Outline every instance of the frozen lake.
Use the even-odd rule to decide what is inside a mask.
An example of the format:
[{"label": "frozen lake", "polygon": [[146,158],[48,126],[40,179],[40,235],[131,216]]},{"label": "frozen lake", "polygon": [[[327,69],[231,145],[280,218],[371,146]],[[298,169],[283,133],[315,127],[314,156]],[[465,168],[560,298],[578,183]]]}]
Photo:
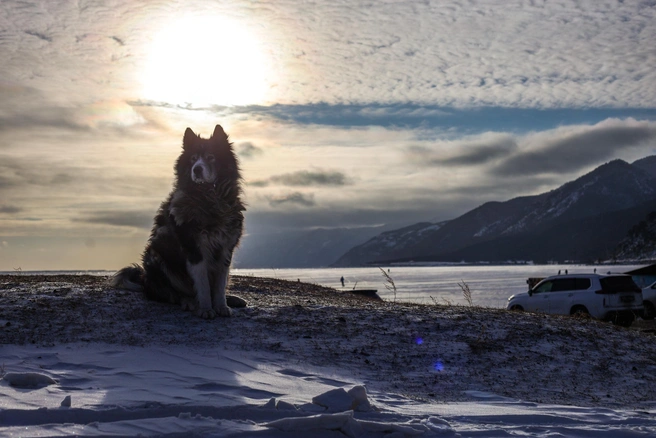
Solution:
[{"label": "frozen lake", "polygon": [[[463,305],[467,303],[458,284],[465,282],[471,290],[473,305],[497,308],[504,308],[508,297],[513,294],[528,290],[526,280],[531,277],[544,277],[560,273],[593,273],[596,268],[596,273],[624,273],[645,265],[496,265],[492,266],[478,265],[451,265],[447,266],[398,266],[386,267],[397,288],[396,301],[412,302],[430,304],[434,303]],[[381,298],[391,301],[395,298],[393,292],[386,290],[385,279],[379,268],[375,267],[359,268],[272,269],[234,269],[230,272],[236,275],[274,278],[318,284],[337,289],[377,289]],[[27,271],[22,273],[10,272],[2,272],[8,274],[26,275],[35,274],[69,274],[112,275],[115,271]],[[339,281],[342,275],[345,281],[344,288]]]},{"label": "frozen lake", "polygon": [[[443,304],[467,304],[458,283],[466,283],[471,289],[473,305],[498,308],[504,307],[508,297],[513,294],[528,290],[526,280],[530,277],[544,277],[557,274],[560,270],[563,275],[567,269],[569,273],[593,273],[596,268],[596,273],[622,273],[641,267],[642,265],[517,265],[492,266],[450,265],[452,266],[390,267],[389,272],[397,288],[396,300],[429,304],[436,302]],[[394,293],[386,289],[384,277],[379,268],[373,267],[360,268],[285,269],[234,269],[233,274],[247,276],[268,277],[319,284],[338,289],[343,289],[339,279],[344,276],[345,282],[344,289],[360,288],[377,289],[380,296],[386,300],[394,301]]]}]

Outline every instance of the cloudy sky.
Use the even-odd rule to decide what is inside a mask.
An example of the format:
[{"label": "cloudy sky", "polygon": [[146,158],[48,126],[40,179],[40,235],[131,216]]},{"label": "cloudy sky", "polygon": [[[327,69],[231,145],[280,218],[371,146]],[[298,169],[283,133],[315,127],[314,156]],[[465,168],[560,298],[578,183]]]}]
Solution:
[{"label": "cloudy sky", "polygon": [[241,160],[246,187],[248,238],[282,230],[399,224],[451,219],[485,202],[544,192],[616,158],[630,162],[656,152],[656,2],[650,0],[515,0],[356,1],[350,0],[253,2],[249,0],[195,1],[119,0],[30,2],[3,0],[0,4],[0,269],[115,269],[139,259],[157,207],[171,189],[173,164],[186,126],[207,137],[218,122],[228,131]]}]

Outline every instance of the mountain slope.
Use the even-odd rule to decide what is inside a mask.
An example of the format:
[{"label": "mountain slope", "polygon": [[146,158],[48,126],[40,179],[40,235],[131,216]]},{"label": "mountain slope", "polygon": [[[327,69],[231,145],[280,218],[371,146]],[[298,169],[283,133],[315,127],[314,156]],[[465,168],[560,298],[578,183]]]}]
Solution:
[{"label": "mountain slope", "polygon": [[317,229],[303,232],[293,231],[262,235],[257,235],[257,239],[246,235],[235,254],[234,261],[235,268],[297,268],[320,267],[328,266],[341,255],[353,246],[364,242],[368,239],[380,233],[385,227],[368,227],[366,228],[355,228]]},{"label": "mountain slope", "polygon": [[633,226],[628,232],[625,238],[620,241],[615,251],[614,257],[619,260],[656,260],[656,205],[653,205],[654,209],[647,214],[644,220]]},{"label": "mountain slope", "polygon": [[440,229],[446,222],[435,223],[423,222],[395,230],[385,232],[374,237],[361,245],[355,247],[340,258],[341,266],[357,265],[362,258],[371,258],[384,257],[390,248],[394,248],[398,250],[416,245],[419,241]]},{"label": "mountain slope", "polygon": [[[524,242],[534,242],[541,235],[550,235],[549,229],[558,230],[559,223],[575,230],[583,219],[602,216],[606,213],[630,209],[649,202],[656,197],[656,180],[652,175],[656,174],[656,160],[644,159],[632,164],[617,159],[601,166],[591,172],[552,191],[538,195],[515,198],[505,202],[489,202],[445,224],[438,230],[415,239],[408,237],[407,241],[416,241],[413,245],[391,246],[384,251],[369,251],[361,246],[351,249],[334,264],[338,266],[359,265],[385,260],[427,260],[460,261],[464,254],[477,260],[496,261],[510,259],[533,259],[522,255],[535,255],[536,251],[519,251]],[[481,248],[479,259],[468,248]],[[571,235],[572,245],[576,247],[577,235]],[[589,251],[576,251],[576,253],[589,257]]]},{"label": "mountain slope", "polygon": [[652,156],[649,156],[636,161],[632,163],[632,165],[641,169],[645,171],[649,174],[654,178],[656,178],[656,155]]},{"label": "mountain slope", "polygon": [[534,233],[525,233],[509,236],[504,236],[444,254],[393,260],[395,262],[420,261],[456,261],[475,262],[483,260],[501,262],[523,260],[531,260],[537,263],[546,263],[551,261],[568,262],[587,262],[608,260],[617,258],[615,247],[635,225],[635,218],[643,217],[656,207],[656,199],[638,206],[622,210],[604,213],[590,217],[560,222],[555,225]]}]

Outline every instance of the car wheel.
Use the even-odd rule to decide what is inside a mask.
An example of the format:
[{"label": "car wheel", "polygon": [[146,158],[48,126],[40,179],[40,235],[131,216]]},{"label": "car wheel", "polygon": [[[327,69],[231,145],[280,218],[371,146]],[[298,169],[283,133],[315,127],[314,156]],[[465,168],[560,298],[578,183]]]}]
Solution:
[{"label": "car wheel", "polygon": [[522,311],[524,310],[522,306],[518,305],[514,305],[509,309],[512,311]]},{"label": "car wheel", "polygon": [[648,320],[652,320],[655,318],[656,314],[656,309],[653,304],[649,301],[645,301],[643,302],[644,308],[644,314],[643,319]]},{"label": "car wheel", "polygon": [[578,306],[574,306],[571,310],[570,315],[577,317],[587,318],[591,317],[590,316],[589,312],[586,307],[580,305]]}]

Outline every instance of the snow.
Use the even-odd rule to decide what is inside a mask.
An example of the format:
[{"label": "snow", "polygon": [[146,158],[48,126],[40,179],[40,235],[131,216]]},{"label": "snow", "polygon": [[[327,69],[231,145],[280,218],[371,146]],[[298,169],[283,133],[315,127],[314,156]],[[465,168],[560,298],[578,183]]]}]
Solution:
[{"label": "snow", "polygon": [[[521,433],[527,436],[592,436],[625,437],[652,436],[656,431],[654,411],[644,411],[535,404],[475,391],[469,394],[474,401],[463,403],[422,403],[396,393],[383,392],[363,393],[364,388],[344,375],[346,370],[333,369],[333,375],[298,364],[285,364],[284,357],[258,352],[225,351],[219,348],[199,350],[182,346],[167,347],[130,347],[94,343],[66,345],[45,348],[32,346],[4,346],[2,350],[6,368],[36,374],[48,370],[49,378],[60,381],[55,385],[27,391],[7,385],[0,386],[0,432],[3,436],[132,435],[193,434],[207,436],[301,437],[306,436],[341,437],[482,436],[504,436]],[[371,403],[372,407],[364,412],[349,409],[356,398],[348,394],[354,387],[361,402]],[[342,380],[334,380],[337,374],[342,374]]]},{"label": "snow", "polygon": [[[497,310],[377,303],[324,290],[304,290],[302,284],[278,281],[278,286],[294,291],[269,296],[262,279],[246,279],[232,288],[249,300],[249,308],[236,310],[234,318],[202,321],[175,307],[146,302],[139,297],[104,289],[93,295],[97,282],[76,284],[65,279],[26,285],[18,281],[3,284],[0,278],[1,301],[0,358],[0,436],[203,436],[226,437],[502,437],[506,436],[565,437],[647,437],[656,435],[656,366],[653,334],[595,322],[533,315],[515,315]],[[84,294],[101,308],[87,308],[77,299]],[[39,322],[22,320],[21,308],[29,310]],[[379,333],[365,323],[370,319],[390,331]],[[123,316],[135,324],[124,325]],[[42,312],[31,312],[32,304]]]},{"label": "snow", "polygon": [[42,386],[46,386],[57,383],[56,381],[48,376],[34,372],[28,372],[26,373],[8,373],[3,376],[2,380],[12,386],[19,388],[38,388]]}]

